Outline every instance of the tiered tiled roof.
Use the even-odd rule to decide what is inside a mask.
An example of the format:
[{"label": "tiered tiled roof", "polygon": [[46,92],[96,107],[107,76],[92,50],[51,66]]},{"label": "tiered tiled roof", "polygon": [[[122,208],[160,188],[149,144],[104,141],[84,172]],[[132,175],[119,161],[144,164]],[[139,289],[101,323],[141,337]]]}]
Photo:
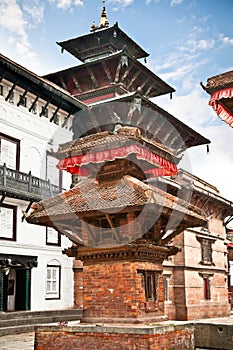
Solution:
[{"label": "tiered tiled roof", "polygon": [[204,90],[211,95],[209,103],[213,108],[216,112],[219,117],[233,128],[233,71],[229,71],[212,77],[207,79],[207,85],[205,86],[201,83]]},{"label": "tiered tiled roof", "polygon": [[[92,179],[86,178],[78,183],[75,187],[66,192],[49,199],[33,204],[31,214],[26,218],[27,222],[37,224],[54,227],[58,230],[62,231],[71,226],[75,228],[74,232],[81,228],[81,219],[96,217],[102,218],[107,213],[120,213],[129,211],[130,207],[133,211],[140,212],[146,206],[148,211],[155,217],[165,217],[166,227],[167,221],[172,213],[179,219],[174,228],[179,230],[187,227],[200,226],[205,224],[206,220],[200,210],[189,204],[185,201],[163,191],[153,186],[147,184],[131,176],[125,176],[119,180],[111,183],[105,182],[100,184]],[[78,244],[82,241],[81,237],[77,238],[73,235],[69,237]]]}]

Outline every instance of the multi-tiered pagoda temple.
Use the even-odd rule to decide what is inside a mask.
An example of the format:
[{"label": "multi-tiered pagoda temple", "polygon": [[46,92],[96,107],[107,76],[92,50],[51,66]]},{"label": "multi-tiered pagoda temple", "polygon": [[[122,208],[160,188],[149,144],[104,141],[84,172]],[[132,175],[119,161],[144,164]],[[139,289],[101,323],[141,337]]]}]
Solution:
[{"label": "multi-tiered pagoda temple", "polygon": [[126,323],[150,322],[164,319],[164,305],[162,267],[162,262],[178,250],[170,243],[173,238],[186,228],[205,225],[206,219],[198,208],[190,205],[184,187],[180,193],[167,193],[166,188],[159,188],[157,178],[163,176],[172,176],[178,172],[177,166],[186,149],[198,145],[209,143],[209,141],[154,103],[149,99],[165,94],[172,94],[175,90],[148,69],[139,59],[145,58],[149,55],[118,27],[118,23],[110,27],[104,4],[99,25],[93,24],[89,34],[59,43],[61,47],[83,62],[78,66],[47,75],[46,78],[69,91],[75,97],[90,108],[77,114],[73,124],[74,140],[61,145],[55,154],[58,159],[58,168],[72,174],[72,189],[55,197],[33,204],[31,214],[27,218],[27,222],[53,227],[72,240],[73,245],[65,254],[83,262],[84,298],[83,322]]}]

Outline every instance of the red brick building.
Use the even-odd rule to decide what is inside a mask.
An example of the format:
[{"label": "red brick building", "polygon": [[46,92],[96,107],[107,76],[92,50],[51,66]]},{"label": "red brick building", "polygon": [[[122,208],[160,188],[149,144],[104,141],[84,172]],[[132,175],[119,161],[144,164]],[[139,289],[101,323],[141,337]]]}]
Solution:
[{"label": "red brick building", "polygon": [[173,244],[182,250],[177,254],[170,258],[164,264],[165,304],[166,313],[169,317],[174,319],[185,320],[216,317],[227,316],[229,313],[228,292],[227,288],[228,280],[227,238],[224,220],[228,213],[232,213],[233,203],[221,197],[217,189],[204,181],[188,173],[181,171],[178,176],[182,177],[191,184],[193,188],[191,202],[203,210],[208,215],[208,224],[204,227],[200,227],[187,229],[173,239]]}]

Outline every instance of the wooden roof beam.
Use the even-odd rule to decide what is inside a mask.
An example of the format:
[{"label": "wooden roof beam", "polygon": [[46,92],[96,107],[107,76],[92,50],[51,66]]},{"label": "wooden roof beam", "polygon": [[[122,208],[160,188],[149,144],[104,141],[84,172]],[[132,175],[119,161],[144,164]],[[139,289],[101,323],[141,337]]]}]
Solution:
[{"label": "wooden roof beam", "polygon": [[120,57],[118,65],[116,69],[114,80],[115,83],[118,83],[119,81],[120,72],[122,65],[121,61],[121,57]]},{"label": "wooden roof beam", "polygon": [[[164,119],[163,122],[160,123],[159,126],[155,125],[154,124],[155,128],[156,129],[151,128],[150,132],[154,135],[154,138],[158,137],[159,134],[162,129],[166,123],[167,120]],[[159,141],[161,141],[160,139]]]},{"label": "wooden roof beam", "polygon": [[[92,243],[96,244],[97,242],[96,238],[96,234],[91,226],[91,224],[89,224],[86,222],[84,221],[86,220],[82,220],[82,224],[84,225],[85,229],[86,232],[87,230],[88,234],[90,236]],[[88,242],[83,242],[85,243],[89,243],[89,238],[88,236]]]},{"label": "wooden roof beam", "polygon": [[140,85],[141,89],[144,89],[145,86],[149,84],[150,78],[146,77],[148,78],[144,79],[144,82]]},{"label": "wooden roof beam", "polygon": [[86,68],[88,73],[90,77],[92,82],[93,82],[94,86],[96,89],[100,87],[98,82],[93,72],[93,70],[89,67],[91,66],[87,66]]},{"label": "wooden roof beam", "polygon": [[121,239],[119,234],[117,230],[118,229],[114,227],[112,220],[109,214],[105,214],[105,215],[110,226],[117,241],[119,244],[121,241]]},{"label": "wooden roof beam", "polygon": [[136,71],[133,77],[130,81],[127,87],[128,91],[129,90],[139,76],[141,72],[139,69],[138,71]]},{"label": "wooden roof beam", "polygon": [[113,80],[109,69],[106,63],[107,62],[103,62],[100,64],[102,64],[104,71],[110,83],[112,83]]},{"label": "wooden roof beam", "polygon": [[60,81],[63,88],[68,91],[68,89],[67,85],[62,77],[60,77]]},{"label": "wooden roof beam", "polygon": [[180,149],[178,150],[184,151],[186,148],[185,140],[183,140],[183,139],[179,133],[180,132],[176,131],[175,135],[171,141],[170,140],[171,144],[170,142],[170,147],[173,148]]},{"label": "wooden roof beam", "polygon": [[80,93],[82,93],[83,92],[78,81],[76,77],[71,77],[72,80],[75,87],[78,91]]},{"label": "wooden roof beam", "polygon": [[150,97],[150,93],[154,87],[153,84],[151,84],[146,91],[145,94],[146,97]]}]

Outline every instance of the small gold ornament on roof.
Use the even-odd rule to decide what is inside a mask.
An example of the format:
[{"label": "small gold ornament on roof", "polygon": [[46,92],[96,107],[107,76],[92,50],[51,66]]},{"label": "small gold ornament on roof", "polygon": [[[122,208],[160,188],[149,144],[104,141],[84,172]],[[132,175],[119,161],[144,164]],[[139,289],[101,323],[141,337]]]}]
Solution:
[{"label": "small gold ornament on roof", "polygon": [[105,4],[105,0],[102,0],[102,4],[103,4],[101,15],[99,23],[99,26],[96,26],[94,22],[93,23],[91,27],[91,31],[93,31],[103,28],[107,28],[109,27],[109,23],[106,9]]}]

